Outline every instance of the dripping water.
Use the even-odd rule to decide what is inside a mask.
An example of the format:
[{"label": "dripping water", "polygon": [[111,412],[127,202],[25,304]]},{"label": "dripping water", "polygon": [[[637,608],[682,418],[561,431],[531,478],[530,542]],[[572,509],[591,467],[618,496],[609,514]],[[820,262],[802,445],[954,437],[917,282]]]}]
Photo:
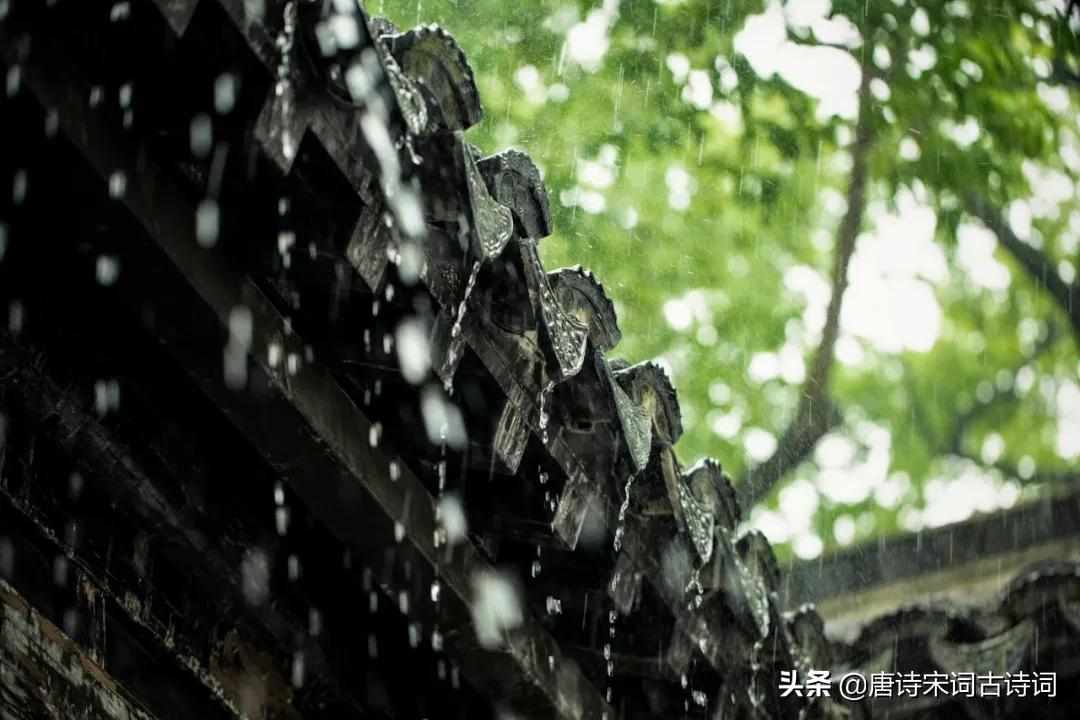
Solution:
[{"label": "dripping water", "polygon": [[477,261],[473,264],[464,292],[462,299],[459,304],[451,331],[451,338],[445,366],[447,371],[443,386],[449,394],[452,390],[453,369],[460,351],[463,321],[467,310],[467,304],[475,285],[481,266],[481,262]]},{"label": "dripping water", "polygon": [[546,445],[549,439],[548,432],[548,428],[550,417],[550,412],[548,408],[548,402],[554,387],[556,381],[552,380],[546,384],[541,393],[539,404],[540,406],[538,422],[542,441]]},{"label": "dripping water", "polygon": [[629,507],[631,496],[631,488],[636,475],[631,475],[624,488],[624,498],[619,510],[618,518],[614,538],[614,549],[617,553],[621,549],[625,518]]},{"label": "dripping water", "polygon": [[294,2],[290,2],[285,6],[283,31],[277,36],[276,45],[281,55],[275,86],[275,98],[280,117],[282,151],[285,157],[290,160],[294,157],[296,150],[291,128],[292,98],[291,84],[292,66],[292,51],[294,43],[296,18],[296,8]]}]

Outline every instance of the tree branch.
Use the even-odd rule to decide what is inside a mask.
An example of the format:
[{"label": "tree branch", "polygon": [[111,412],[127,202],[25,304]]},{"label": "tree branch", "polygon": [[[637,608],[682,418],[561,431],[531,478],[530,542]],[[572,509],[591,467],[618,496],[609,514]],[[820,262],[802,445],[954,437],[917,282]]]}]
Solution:
[{"label": "tree branch", "polygon": [[859,91],[859,111],[852,154],[852,169],[846,198],[848,206],[837,230],[832,278],[832,289],[821,339],[812,359],[809,373],[804,384],[794,418],[782,435],[773,454],[767,460],[743,473],[737,489],[741,506],[748,508],[770,492],[782,477],[808,457],[820,438],[840,423],[840,416],[828,395],[829,372],[833,363],[835,346],[839,333],[840,310],[848,281],[848,270],[865,210],[867,173],[867,155],[871,142],[870,98],[869,87],[872,78],[865,52]]},{"label": "tree branch", "polygon": [[[1004,401],[1017,398],[1015,383],[1006,390],[995,389],[987,399],[977,399],[958,416],[950,433],[946,444],[942,449],[943,453],[974,459],[964,446],[964,439],[970,426],[987,412]],[[1014,379],[1021,369],[1035,361],[1052,347],[1058,338],[1059,331],[1056,325],[1050,324],[1045,336],[1041,339],[1026,353],[1021,358],[1012,374]],[[997,463],[990,466],[1003,470]]]},{"label": "tree branch", "polygon": [[1067,283],[1052,265],[1051,259],[1043,252],[1020,239],[1012,230],[1001,211],[982,198],[973,194],[965,196],[965,203],[968,213],[982,221],[996,236],[1001,246],[1014,258],[1037,285],[1043,286],[1065,313],[1069,320],[1077,343],[1080,344],[1080,282]]}]

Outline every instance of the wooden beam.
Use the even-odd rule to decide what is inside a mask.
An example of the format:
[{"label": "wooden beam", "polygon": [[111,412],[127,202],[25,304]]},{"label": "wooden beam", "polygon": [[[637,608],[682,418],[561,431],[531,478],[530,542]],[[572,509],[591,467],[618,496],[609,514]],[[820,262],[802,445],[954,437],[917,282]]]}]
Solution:
[{"label": "wooden beam", "polygon": [[29,602],[4,581],[0,579],[0,716],[14,720],[58,720],[77,717],[93,717],[102,720],[153,720],[154,716],[136,702],[113,677],[58,627],[33,609]]},{"label": "wooden beam", "polygon": [[[265,374],[276,393],[270,399],[257,399],[226,387],[220,376],[220,348],[210,353],[185,341],[183,332],[160,333],[159,339],[250,443],[267,457],[303,501],[335,535],[374,566],[389,566],[384,586],[392,592],[439,577],[445,592],[441,604],[410,602],[409,614],[426,624],[442,623],[448,653],[456,656],[467,679],[510,707],[568,718],[613,717],[608,706],[570,658],[565,658],[554,640],[529,613],[497,649],[479,644],[471,620],[474,603],[473,577],[493,571],[470,542],[436,547],[436,503],[407,465],[382,443],[368,442],[379,435],[373,422],[356,406],[332,373],[314,362],[293,368],[273,357],[303,352],[304,342],[253,280],[234,271],[220,254],[202,249],[195,241],[195,208],[154,164],[142,157],[130,139],[84,105],[90,90],[61,46],[49,39],[47,28],[35,28],[34,50],[23,66],[27,84],[44,106],[57,110],[61,128],[104,180],[117,171],[141,179],[124,194],[123,202],[145,231],[151,243],[133,240],[120,252],[125,267],[158,266],[175,278],[171,288],[159,276],[141,286],[132,278],[132,302],[152,302],[182,328],[190,325],[207,310],[226,328],[233,308],[244,305],[251,313],[253,330],[249,353],[257,372]],[[0,41],[7,60],[15,60],[14,28],[4,28]],[[405,527],[405,542],[394,542]]]}]

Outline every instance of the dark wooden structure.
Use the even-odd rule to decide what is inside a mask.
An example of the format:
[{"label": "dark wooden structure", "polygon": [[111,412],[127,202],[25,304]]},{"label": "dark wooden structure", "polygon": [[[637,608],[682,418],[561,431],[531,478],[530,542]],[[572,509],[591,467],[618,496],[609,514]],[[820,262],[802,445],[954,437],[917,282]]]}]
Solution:
[{"label": "dark wooden structure", "polygon": [[[813,609],[782,613],[780,573],[765,537],[745,529],[730,481],[715,461],[682,469],[672,448],[682,429],[675,391],[659,366],[607,358],[620,339],[616,316],[600,282],[581,269],[544,270],[536,246],[551,230],[546,189],[530,158],[513,150],[487,157],[462,137],[483,113],[471,70],[452,37],[433,25],[401,31],[350,2],[254,0],[133,0],[129,2],[0,0],[0,48],[7,89],[0,103],[0,176],[12,182],[0,199],[0,293],[7,320],[0,336],[0,711],[7,717],[467,718],[842,717],[867,715],[872,705],[779,695],[779,671],[859,664],[868,650],[829,642]],[[1071,623],[1078,589],[1063,579],[1055,586]],[[1065,648],[1075,648],[1074,626],[1053,625]],[[978,633],[951,642],[981,643]]]}]

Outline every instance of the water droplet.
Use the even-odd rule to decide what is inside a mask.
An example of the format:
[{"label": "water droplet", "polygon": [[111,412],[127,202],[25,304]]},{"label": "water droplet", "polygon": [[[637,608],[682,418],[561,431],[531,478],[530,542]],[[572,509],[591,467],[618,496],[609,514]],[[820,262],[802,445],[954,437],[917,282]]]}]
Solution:
[{"label": "water droplet", "polygon": [[204,113],[200,113],[194,116],[190,124],[189,133],[189,141],[191,152],[198,158],[204,158],[208,156],[212,148],[213,142],[213,129],[210,117]]},{"label": "water droplet", "polygon": [[214,86],[214,105],[216,112],[222,115],[228,114],[235,107],[237,84],[237,77],[230,73],[223,73],[216,78]]},{"label": "water droplet", "polygon": [[120,265],[118,259],[113,256],[107,255],[101,255],[97,257],[96,270],[96,278],[99,284],[106,287],[114,284],[118,278],[120,271]]},{"label": "water droplet", "polygon": [[111,199],[122,199],[126,193],[127,183],[127,178],[124,172],[120,170],[115,170],[110,175],[108,181],[108,192]]},{"label": "water droplet", "polygon": [[196,240],[201,247],[208,248],[214,247],[217,243],[220,231],[220,213],[218,203],[212,198],[205,198],[199,204],[196,213]]}]

